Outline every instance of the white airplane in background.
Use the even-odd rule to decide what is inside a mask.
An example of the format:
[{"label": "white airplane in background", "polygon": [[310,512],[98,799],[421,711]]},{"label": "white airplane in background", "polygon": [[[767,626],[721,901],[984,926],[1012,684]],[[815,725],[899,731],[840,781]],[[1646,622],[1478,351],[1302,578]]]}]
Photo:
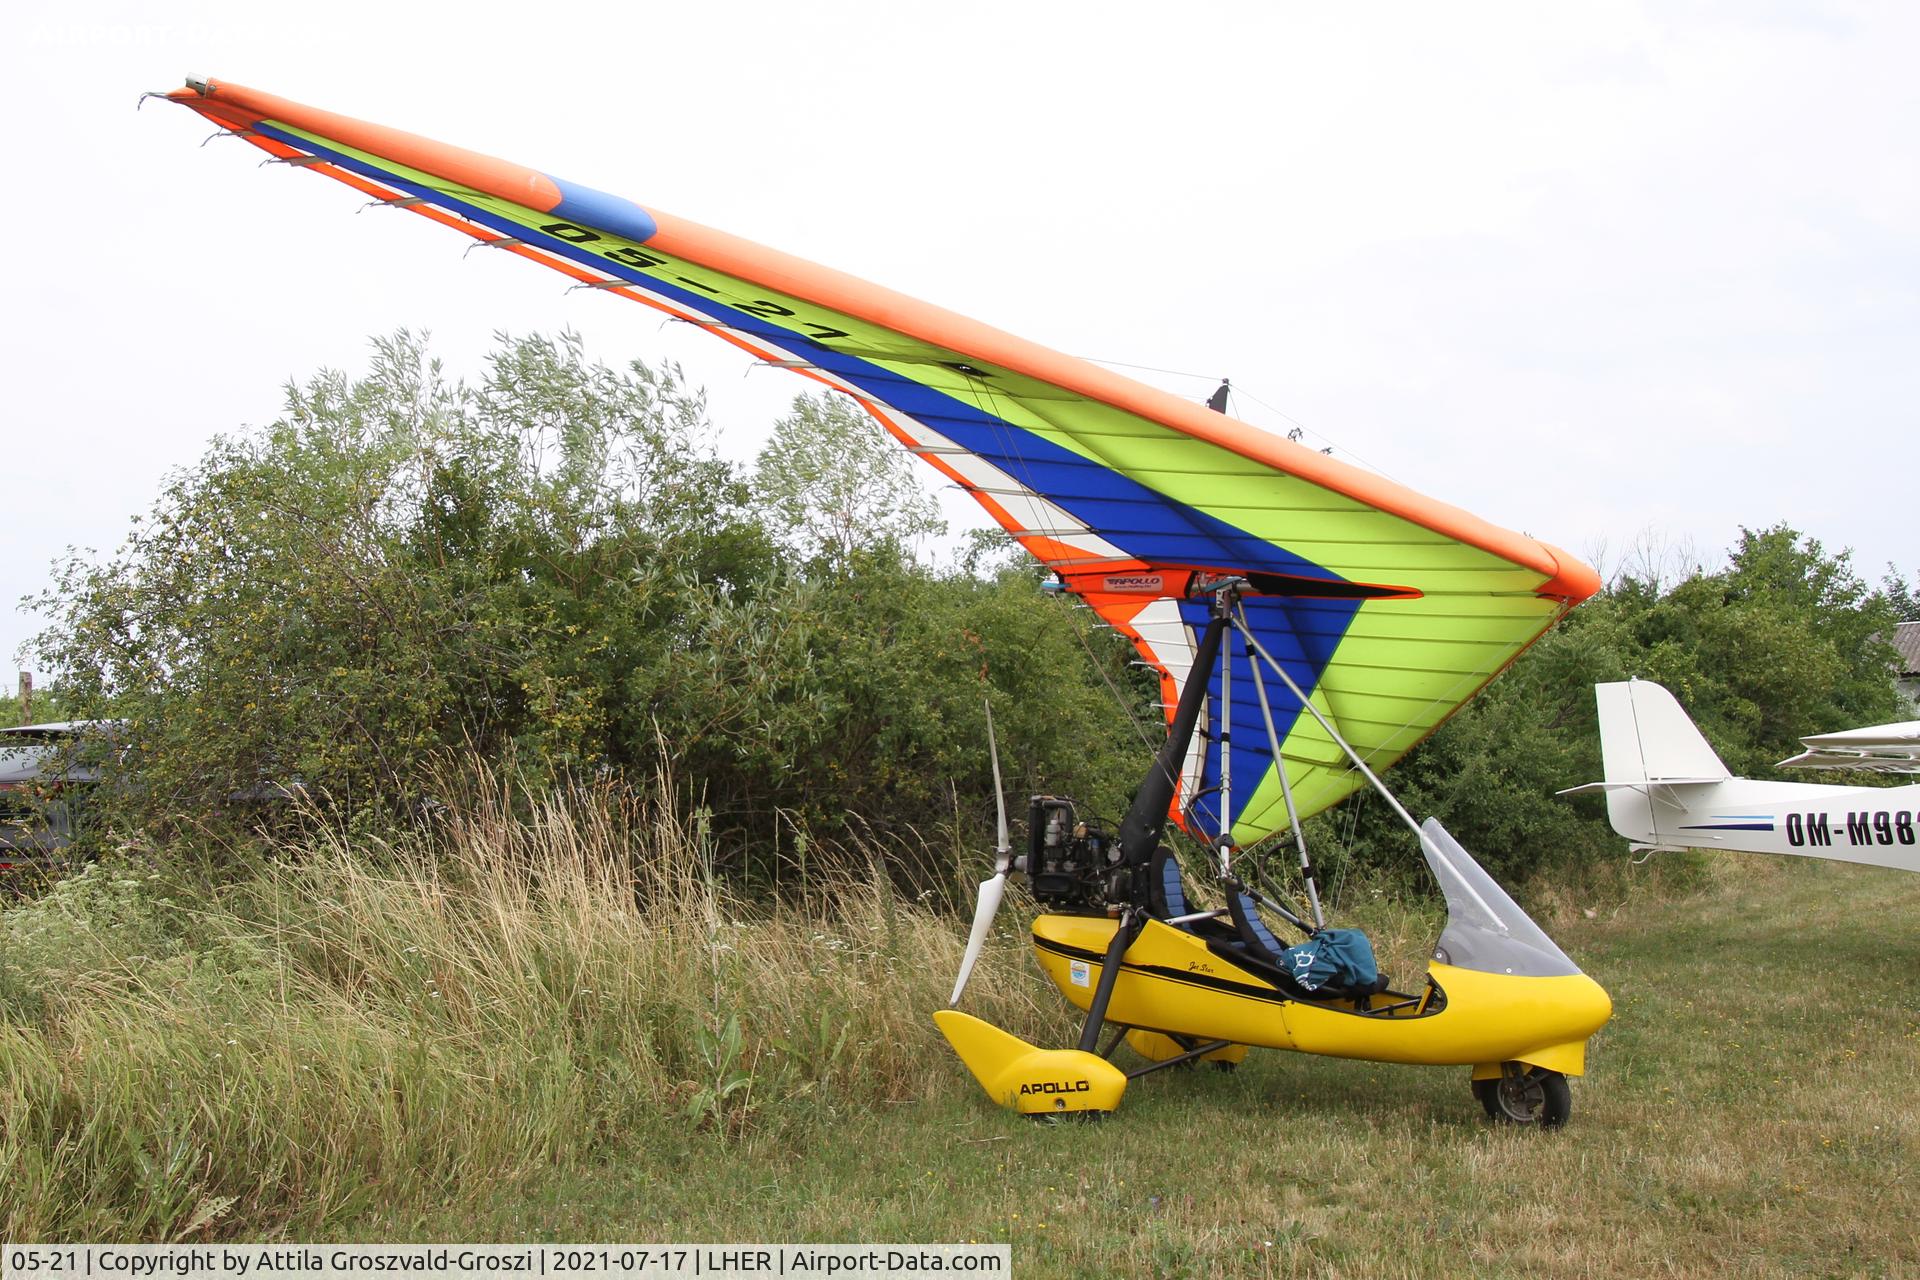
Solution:
[{"label": "white airplane in background", "polygon": [[[1856,787],[1759,781],[1734,777],[1668,690],[1656,683],[1640,680],[1596,685],[1605,780],[1565,791],[1605,790],[1611,826],[1636,850],[1721,849],[1816,857],[1920,872],[1920,783],[1893,787]],[[1920,774],[1920,720],[1802,738],[1806,751],[1780,763],[1784,766]]]}]

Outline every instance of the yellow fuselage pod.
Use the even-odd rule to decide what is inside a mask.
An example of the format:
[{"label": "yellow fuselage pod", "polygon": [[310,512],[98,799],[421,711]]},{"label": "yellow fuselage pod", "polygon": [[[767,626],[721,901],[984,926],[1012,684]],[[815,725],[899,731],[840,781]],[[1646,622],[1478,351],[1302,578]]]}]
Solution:
[{"label": "yellow fuselage pod", "polygon": [[[1186,1046],[1162,1033],[1135,1029],[1126,1034],[1125,1041],[1133,1051],[1152,1062],[1165,1062],[1181,1056],[1187,1052]],[[1248,1049],[1246,1044],[1230,1044],[1202,1055],[1198,1060],[1228,1067],[1236,1066],[1245,1059]]]},{"label": "yellow fuselage pod", "polygon": [[[1583,1073],[1585,1041],[1609,1019],[1612,1006],[1606,991],[1584,974],[1547,977],[1500,975],[1432,962],[1428,972],[1438,990],[1391,1012],[1360,1013],[1348,1001],[1302,1002],[1284,995],[1274,984],[1215,952],[1205,939],[1151,919],[1125,954],[1106,1014],[1107,1022],[1198,1038],[1365,1060],[1482,1067],[1515,1060],[1574,1075]],[[1034,921],[1033,937],[1040,964],[1071,1002],[1084,1010],[1090,1005],[1117,922],[1113,918],[1043,914]],[[1375,998],[1376,1007],[1394,1002]]]}]

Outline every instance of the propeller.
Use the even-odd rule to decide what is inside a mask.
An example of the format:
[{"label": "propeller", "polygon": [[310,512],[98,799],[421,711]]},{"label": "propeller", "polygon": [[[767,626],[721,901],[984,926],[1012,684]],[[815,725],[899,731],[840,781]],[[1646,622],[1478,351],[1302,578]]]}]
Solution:
[{"label": "propeller", "polygon": [[969,939],[949,1005],[956,1005],[983,948],[1004,892],[1011,864],[1011,848],[990,703],[986,705],[986,719],[995,790],[997,817],[997,841],[994,874],[979,885],[978,898]]}]

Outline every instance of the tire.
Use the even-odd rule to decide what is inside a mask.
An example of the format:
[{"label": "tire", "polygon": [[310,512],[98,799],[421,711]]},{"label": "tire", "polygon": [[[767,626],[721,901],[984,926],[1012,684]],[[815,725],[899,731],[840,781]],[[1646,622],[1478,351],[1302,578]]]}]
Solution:
[{"label": "tire", "polygon": [[1565,1076],[1558,1072],[1514,1062],[1502,1063],[1503,1074],[1500,1078],[1474,1081],[1471,1088],[1488,1116],[1497,1124],[1530,1125],[1553,1130],[1565,1124],[1571,1112],[1571,1093]]}]

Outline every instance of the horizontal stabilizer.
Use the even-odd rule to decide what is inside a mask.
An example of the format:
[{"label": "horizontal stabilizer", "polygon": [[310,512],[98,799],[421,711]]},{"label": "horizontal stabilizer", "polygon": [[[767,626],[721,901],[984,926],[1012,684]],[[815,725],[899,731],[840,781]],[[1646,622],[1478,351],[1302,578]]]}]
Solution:
[{"label": "horizontal stabilizer", "polygon": [[1679,778],[1640,782],[1594,782],[1556,791],[1556,795],[1569,795],[1592,791],[1606,792],[1619,791],[1645,791],[1651,787],[1676,787],[1710,785],[1725,781],[1720,778]]}]

